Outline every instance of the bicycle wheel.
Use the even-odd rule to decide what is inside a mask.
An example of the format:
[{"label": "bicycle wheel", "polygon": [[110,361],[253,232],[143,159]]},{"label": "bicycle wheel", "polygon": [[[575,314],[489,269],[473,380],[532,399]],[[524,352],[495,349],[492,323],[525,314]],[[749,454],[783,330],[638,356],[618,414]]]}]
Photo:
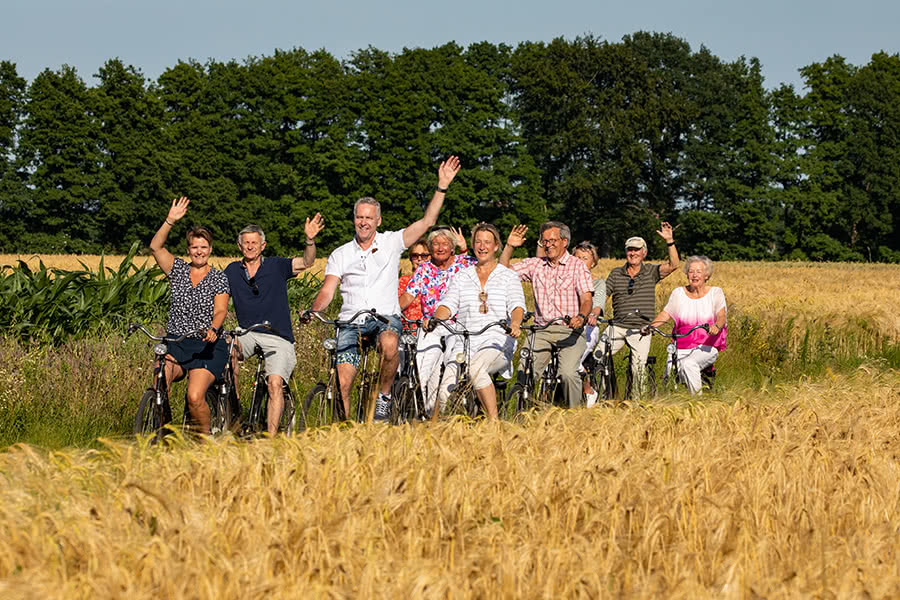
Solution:
[{"label": "bicycle wheel", "polygon": [[[648,398],[657,398],[658,394],[658,390],[655,369],[655,357],[648,357],[648,360],[646,364],[646,393]],[[654,360],[651,362],[651,358]]]},{"label": "bicycle wheel", "polygon": [[260,374],[255,384],[253,398],[251,403],[247,426],[251,433],[267,432],[267,417],[268,387],[264,375]]},{"label": "bicycle wheel", "polygon": [[527,410],[525,396],[525,386],[518,383],[511,387],[506,397],[505,404],[505,419],[512,420],[519,414]]},{"label": "bicycle wheel", "polygon": [[611,364],[607,367],[601,367],[596,374],[596,379],[599,390],[595,386],[595,391],[598,391],[602,400],[607,403],[616,403],[617,389],[616,377],[613,365]]},{"label": "bicycle wheel", "polygon": [[410,421],[414,403],[413,391],[410,387],[409,377],[402,376],[395,379],[392,389],[393,407],[390,419],[390,423],[395,425],[404,423]]},{"label": "bicycle wheel", "polygon": [[133,434],[148,434],[156,432],[162,425],[160,416],[156,406],[156,391],[149,387],[144,393],[140,399],[135,419],[133,430]]},{"label": "bicycle wheel", "polygon": [[553,406],[558,386],[554,380],[548,379],[542,379],[540,389],[537,395],[535,405],[543,409]]},{"label": "bicycle wheel", "polygon": [[216,436],[226,432],[230,420],[229,415],[230,409],[224,395],[213,385],[206,390],[205,399],[208,405],[210,413],[210,435]]},{"label": "bicycle wheel", "polygon": [[304,427],[304,423],[302,410],[299,415],[296,406],[294,396],[286,381],[283,385],[283,406],[282,413],[279,425],[279,432],[283,433],[286,435],[291,435],[297,431],[302,431]]},{"label": "bicycle wheel", "polygon": [[334,415],[333,407],[329,406],[327,398],[327,386],[323,383],[317,383],[306,395],[303,406],[303,412],[305,416],[305,422],[308,427],[327,425],[333,421]]}]

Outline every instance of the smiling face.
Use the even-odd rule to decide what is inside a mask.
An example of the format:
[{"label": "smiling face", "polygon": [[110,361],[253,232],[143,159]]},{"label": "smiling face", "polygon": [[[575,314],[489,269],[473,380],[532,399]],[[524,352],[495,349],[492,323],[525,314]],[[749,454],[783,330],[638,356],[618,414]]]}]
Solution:
[{"label": "smiling face", "polygon": [[374,237],[381,223],[381,219],[378,215],[378,208],[374,205],[365,203],[361,203],[357,205],[354,217],[354,224],[358,243],[363,244],[370,242]]},{"label": "smiling face", "polygon": [[429,260],[430,256],[427,246],[423,243],[417,242],[410,247],[409,252],[410,259],[413,271],[414,271],[421,265]]},{"label": "smiling face", "polygon": [[596,263],[593,256],[592,252],[588,250],[576,249],[574,252],[575,257],[583,261],[589,270],[593,269]]},{"label": "smiling face", "polygon": [[626,247],[626,261],[630,267],[640,267],[647,253],[646,249],[642,247]]},{"label": "smiling face", "polygon": [[688,266],[687,275],[690,286],[694,289],[701,289],[709,278],[709,276],[706,271],[706,267],[704,263],[700,261],[692,261]]},{"label": "smiling face", "polygon": [[196,267],[202,267],[206,265],[211,252],[211,246],[207,240],[199,236],[195,236],[190,239],[187,248],[188,256],[190,257],[192,265]]},{"label": "smiling face", "polygon": [[499,248],[499,244],[492,232],[488,230],[482,230],[476,232],[473,240],[474,254],[479,264],[490,262],[496,259],[496,255]]},{"label": "smiling face", "polygon": [[239,246],[245,261],[249,262],[258,258],[264,250],[266,243],[262,241],[262,236],[257,233],[245,233],[241,235],[241,239]]},{"label": "smiling face", "polygon": [[451,239],[446,235],[436,235],[431,241],[431,260],[436,264],[441,265],[446,263],[454,255],[455,245],[455,241]]},{"label": "smiling face", "polygon": [[559,259],[565,252],[568,244],[568,240],[564,238],[560,238],[560,229],[554,227],[544,231],[541,236],[541,243],[545,250],[547,258],[554,260]]}]

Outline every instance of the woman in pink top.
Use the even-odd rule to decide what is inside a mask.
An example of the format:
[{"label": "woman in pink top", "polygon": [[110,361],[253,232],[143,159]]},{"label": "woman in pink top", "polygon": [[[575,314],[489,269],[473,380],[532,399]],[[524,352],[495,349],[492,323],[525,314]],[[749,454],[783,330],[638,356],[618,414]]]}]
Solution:
[{"label": "woman in pink top", "polygon": [[671,318],[674,322],[674,333],[683,334],[698,324],[709,323],[709,331],[698,329],[686,337],[678,339],[677,346],[679,374],[686,383],[691,393],[695,394],[701,391],[701,371],[716,361],[719,352],[725,349],[727,333],[727,312],[725,296],[721,288],[707,285],[713,270],[713,262],[705,256],[691,256],[684,262],[684,270],[688,278],[688,285],[673,290],[665,307],[652,321],[651,326],[659,327]]}]

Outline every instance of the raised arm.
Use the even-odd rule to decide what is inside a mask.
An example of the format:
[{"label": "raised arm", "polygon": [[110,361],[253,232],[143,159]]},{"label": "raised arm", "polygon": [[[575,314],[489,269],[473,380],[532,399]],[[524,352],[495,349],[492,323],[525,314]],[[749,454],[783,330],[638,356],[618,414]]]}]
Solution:
[{"label": "raised arm", "polygon": [[424,235],[427,230],[435,224],[449,186],[461,168],[458,157],[450,156],[446,161],[442,162],[438,170],[438,183],[434,194],[425,211],[423,218],[407,226],[403,232],[403,245],[407,248],[418,239]]},{"label": "raised arm", "polygon": [[164,221],[150,242],[150,249],[156,262],[166,275],[169,275],[174,264],[174,257],[164,246],[168,235],[171,229],[175,224],[179,220],[186,214],[186,210],[189,203],[188,198],[183,196],[174,200]]},{"label": "raised arm", "polygon": [[524,244],[528,227],[520,224],[514,227],[509,234],[507,242],[503,249],[499,258],[499,263],[504,266],[509,267],[512,254],[515,248],[520,247]]},{"label": "raised arm", "polygon": [[680,261],[673,237],[674,228],[667,222],[661,222],[661,230],[657,230],[657,234],[666,241],[668,254],[668,261],[660,265],[660,279],[664,278],[679,268]]},{"label": "raised arm", "polygon": [[319,212],[311,219],[307,217],[305,225],[306,245],[303,257],[296,257],[292,259],[292,271],[294,275],[310,267],[314,264],[316,254],[315,237],[324,227],[324,220]]},{"label": "raised arm", "polygon": [[461,229],[462,228],[455,228],[451,227],[450,229],[456,241],[457,250],[459,254],[467,254],[467,243],[466,238]]}]

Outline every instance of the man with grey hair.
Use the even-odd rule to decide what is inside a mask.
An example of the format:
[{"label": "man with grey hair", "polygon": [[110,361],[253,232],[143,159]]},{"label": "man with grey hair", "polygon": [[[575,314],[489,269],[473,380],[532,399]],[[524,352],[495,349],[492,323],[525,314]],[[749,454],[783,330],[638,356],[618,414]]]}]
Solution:
[{"label": "man with grey hair", "polygon": [[[311,311],[321,311],[330,304],[336,291],[340,287],[343,302],[339,316],[339,320],[347,320],[359,311],[373,308],[381,315],[388,317],[388,323],[366,316],[352,326],[340,328],[337,339],[337,372],[345,416],[350,414],[350,393],[360,359],[358,339],[363,335],[377,335],[382,351],[382,358],[379,383],[380,393],[375,406],[375,419],[381,421],[389,420],[391,409],[391,388],[399,363],[398,340],[402,329],[399,316],[401,311],[398,301],[399,269],[400,258],[404,250],[420,238],[436,221],[450,184],[460,169],[459,158],[451,156],[439,166],[437,187],[423,217],[399,231],[379,233],[377,229],[381,223],[380,204],[372,197],[359,198],[354,207],[355,238],[332,252],[326,265],[324,282],[311,307]],[[310,320],[306,310],[301,316],[301,323]]]},{"label": "man with grey hair", "polygon": [[243,258],[228,265],[224,272],[228,278],[236,316],[240,327],[245,328],[263,321],[270,321],[272,332],[254,331],[238,337],[239,345],[243,358],[253,354],[255,347],[259,346],[266,355],[266,377],[269,394],[267,421],[267,429],[270,434],[276,434],[283,410],[283,384],[288,381],[296,364],[296,358],[287,290],[287,281],[313,265],[316,256],[315,237],[322,230],[324,223],[322,216],[318,213],[311,219],[307,218],[305,223],[306,245],[303,257],[291,258],[273,257],[263,258],[262,253],[266,246],[265,234],[258,225],[247,225],[238,235],[237,242]]},{"label": "man with grey hair", "polygon": [[[582,329],[592,308],[593,286],[590,272],[584,262],[570,254],[567,249],[571,235],[568,226],[560,222],[551,221],[541,225],[539,245],[543,248],[545,255],[526,259],[510,267],[518,273],[521,279],[532,283],[535,303],[535,324],[544,325],[558,317],[571,317],[567,325],[556,324],[535,333],[534,360],[535,374],[540,375],[549,362],[552,347],[559,351],[560,374],[563,380],[563,388],[569,407],[573,408],[581,404],[582,390],[581,378],[578,372],[586,344]],[[528,228],[522,224],[512,230],[500,258],[500,263],[509,267],[513,249],[523,245]]]},{"label": "man with grey hair", "polygon": [[[662,222],[657,234],[667,243],[668,261],[661,264],[648,265],[644,263],[647,252],[647,243],[642,237],[633,236],[625,242],[626,263],[611,270],[606,280],[606,296],[612,300],[614,325],[607,328],[598,342],[596,352],[602,353],[607,344],[612,344],[612,353],[616,353],[626,345],[632,350],[631,374],[636,390],[632,390],[632,396],[642,397],[644,391],[646,376],[645,365],[649,354],[651,337],[641,335],[641,329],[656,313],[655,306],[656,286],[659,282],[677,269],[680,261],[673,237],[673,227],[667,222]],[[604,355],[598,358],[601,362],[606,359]]]}]

